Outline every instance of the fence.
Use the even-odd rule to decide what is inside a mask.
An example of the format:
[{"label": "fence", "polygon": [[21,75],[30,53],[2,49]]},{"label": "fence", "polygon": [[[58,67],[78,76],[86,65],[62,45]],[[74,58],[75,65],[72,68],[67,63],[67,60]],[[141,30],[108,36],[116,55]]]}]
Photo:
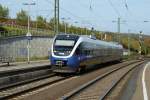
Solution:
[{"label": "fence", "polygon": [[[20,36],[24,36],[28,33],[27,32],[26,30],[13,30],[11,31],[0,31],[0,38],[11,37]],[[32,30],[30,31],[33,37],[34,36],[49,36],[53,37],[55,35],[54,32],[50,31],[40,31]]]},{"label": "fence", "polygon": [[[0,39],[0,57],[11,57],[17,61],[27,61],[27,45],[28,39],[27,41],[26,36],[21,36],[17,37],[13,37],[2,39]],[[48,52],[50,51],[52,41],[52,37],[44,36],[33,36],[31,41],[30,39],[30,58],[31,60],[42,59],[48,59],[48,54],[49,56]]]},{"label": "fence", "polygon": [[[23,36],[27,34],[27,27],[25,26],[13,25],[9,24],[5,24],[1,23],[0,25],[7,29],[8,30],[2,31],[0,31],[0,38],[6,37],[19,36]],[[54,31],[44,29],[34,28],[30,28],[30,33],[34,36],[54,36]]]}]

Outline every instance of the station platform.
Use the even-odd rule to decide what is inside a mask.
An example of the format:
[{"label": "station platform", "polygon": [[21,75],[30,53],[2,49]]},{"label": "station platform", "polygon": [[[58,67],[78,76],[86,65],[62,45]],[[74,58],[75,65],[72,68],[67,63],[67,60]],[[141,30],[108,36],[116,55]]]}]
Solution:
[{"label": "station platform", "polygon": [[147,62],[140,72],[137,82],[136,87],[134,94],[132,98],[132,100],[149,100],[150,98],[150,61],[148,62]]},{"label": "station platform", "polygon": [[0,63],[0,74],[2,72],[6,72],[11,71],[18,70],[22,69],[21,70],[25,69],[29,69],[32,68],[46,66],[50,66],[50,61],[48,60],[41,60],[37,61],[32,61],[28,64],[27,62],[16,62],[10,63],[9,67],[8,65],[4,63]]},{"label": "station platform", "polygon": [[128,86],[125,91],[127,91],[123,94],[125,95],[120,99],[123,100],[150,100],[150,61],[142,65],[143,67],[139,68],[139,70],[135,71],[132,76],[128,84]]}]

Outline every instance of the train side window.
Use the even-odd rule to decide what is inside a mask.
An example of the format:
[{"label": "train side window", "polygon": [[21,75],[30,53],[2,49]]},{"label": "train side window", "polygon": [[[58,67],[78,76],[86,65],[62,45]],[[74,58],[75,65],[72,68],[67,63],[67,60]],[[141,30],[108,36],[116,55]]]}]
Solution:
[{"label": "train side window", "polygon": [[87,50],[84,50],[84,54],[87,55]]},{"label": "train side window", "polygon": [[85,50],[84,53],[87,57],[89,55],[89,51],[87,50]]}]

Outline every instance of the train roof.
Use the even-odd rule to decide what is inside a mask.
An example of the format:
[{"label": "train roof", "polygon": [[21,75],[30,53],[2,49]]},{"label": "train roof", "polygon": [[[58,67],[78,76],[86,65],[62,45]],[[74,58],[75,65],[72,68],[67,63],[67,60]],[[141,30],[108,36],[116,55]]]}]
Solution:
[{"label": "train roof", "polygon": [[93,43],[100,45],[108,46],[115,47],[122,48],[122,45],[116,42],[106,42],[108,41],[99,40],[90,36],[86,35],[83,35],[79,37],[83,39],[80,40]]},{"label": "train roof", "polygon": [[97,38],[91,35],[83,35],[69,34],[57,34],[56,37],[58,36],[62,36],[60,37],[62,38],[66,37],[66,35],[70,37],[71,38],[79,38],[80,43],[81,42],[85,41],[86,42],[90,42],[98,45],[109,46],[118,48],[122,48],[124,47],[120,44],[116,42],[109,42],[101,40],[95,39]]}]

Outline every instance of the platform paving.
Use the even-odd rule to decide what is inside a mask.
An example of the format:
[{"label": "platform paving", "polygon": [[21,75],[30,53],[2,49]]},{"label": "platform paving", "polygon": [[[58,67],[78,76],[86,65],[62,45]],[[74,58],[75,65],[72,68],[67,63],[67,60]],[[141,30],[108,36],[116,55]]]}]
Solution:
[{"label": "platform paving", "polygon": [[28,64],[27,62],[16,62],[10,63],[10,66],[9,66],[6,64],[0,63],[0,72],[2,72],[14,70],[25,69],[37,67],[44,66],[50,66],[50,61],[48,60],[40,60],[38,61],[32,61]]},{"label": "platform paving", "polygon": [[[145,83],[146,87],[145,87],[147,94],[147,96],[144,100],[147,98],[149,100],[150,100],[150,61],[147,65],[147,67],[145,71]],[[145,65],[145,67],[146,67],[146,66]],[[142,83],[142,85],[143,85],[143,84]]]},{"label": "platform paving", "polygon": [[[136,89],[132,98],[132,100],[150,100],[150,61],[146,64],[145,65],[140,72],[136,86]],[[145,68],[147,66],[146,70]],[[144,70],[144,68],[145,69],[145,73]],[[142,75],[145,74],[145,76]],[[144,86],[145,83],[145,88]],[[145,94],[145,99],[144,97]]]}]

